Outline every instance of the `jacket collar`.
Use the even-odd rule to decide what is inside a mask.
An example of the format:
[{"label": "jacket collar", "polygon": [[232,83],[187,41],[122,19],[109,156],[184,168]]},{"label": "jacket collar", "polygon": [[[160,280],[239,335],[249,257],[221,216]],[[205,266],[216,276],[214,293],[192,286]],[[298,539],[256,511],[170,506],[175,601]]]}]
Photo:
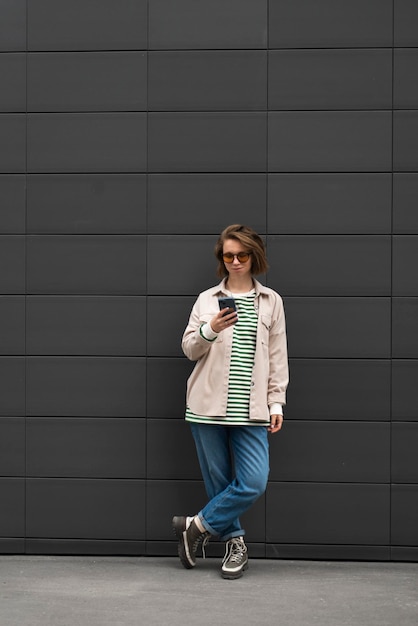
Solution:
[{"label": "jacket collar", "polygon": [[[210,291],[215,295],[219,293],[223,294],[228,295],[229,291],[225,287],[227,279],[226,276],[217,286],[213,287]],[[253,279],[256,295],[257,297],[261,294],[267,294],[269,293],[268,289],[253,277]]]}]

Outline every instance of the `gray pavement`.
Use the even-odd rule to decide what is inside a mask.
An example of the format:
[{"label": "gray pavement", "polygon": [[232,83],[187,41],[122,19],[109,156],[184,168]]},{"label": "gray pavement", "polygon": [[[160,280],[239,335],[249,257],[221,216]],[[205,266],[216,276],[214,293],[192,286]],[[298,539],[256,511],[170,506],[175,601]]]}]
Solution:
[{"label": "gray pavement", "polygon": [[175,557],[63,557],[15,556],[0,556],[0,626],[79,626],[181,625],[261,625],[304,626],[317,624],[323,626],[418,626],[418,563],[321,562],[317,561],[250,560],[250,567],[240,580],[224,581],[219,574],[220,559],[200,559],[195,570],[184,570]]}]

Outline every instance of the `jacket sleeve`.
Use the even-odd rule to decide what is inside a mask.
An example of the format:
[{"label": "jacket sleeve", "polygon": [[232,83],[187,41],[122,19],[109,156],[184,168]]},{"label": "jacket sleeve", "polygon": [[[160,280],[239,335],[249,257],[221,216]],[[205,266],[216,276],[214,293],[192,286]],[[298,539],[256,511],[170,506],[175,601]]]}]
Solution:
[{"label": "jacket sleeve", "polygon": [[210,321],[207,315],[203,320],[200,310],[200,305],[201,301],[200,295],[192,309],[188,323],[183,335],[182,342],[182,349],[187,358],[193,361],[196,361],[203,357],[211,348],[216,339],[212,341],[204,338],[201,333],[200,329],[203,324]]},{"label": "jacket sleeve", "polygon": [[269,350],[269,368],[268,391],[268,404],[270,405],[274,402],[285,404],[285,395],[289,380],[287,343],[285,317],[283,302],[280,296],[277,293],[277,299],[275,305],[275,310],[270,331]]}]

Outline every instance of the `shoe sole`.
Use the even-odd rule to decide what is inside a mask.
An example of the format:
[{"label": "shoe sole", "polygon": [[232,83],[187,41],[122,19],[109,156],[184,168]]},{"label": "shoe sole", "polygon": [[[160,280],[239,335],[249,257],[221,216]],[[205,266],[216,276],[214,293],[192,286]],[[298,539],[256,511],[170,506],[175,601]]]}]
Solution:
[{"label": "shoe sole", "polygon": [[192,569],[197,564],[193,563],[193,565],[189,560],[186,553],[184,537],[185,529],[185,518],[174,516],[172,522],[172,526],[173,532],[176,537],[178,541],[178,555],[182,564],[184,568],[188,569]]},{"label": "shoe sole", "polygon": [[243,576],[243,572],[249,568],[248,560],[243,567],[237,572],[233,572],[229,573],[222,570],[221,571],[222,578],[228,580],[233,580],[241,578]]}]

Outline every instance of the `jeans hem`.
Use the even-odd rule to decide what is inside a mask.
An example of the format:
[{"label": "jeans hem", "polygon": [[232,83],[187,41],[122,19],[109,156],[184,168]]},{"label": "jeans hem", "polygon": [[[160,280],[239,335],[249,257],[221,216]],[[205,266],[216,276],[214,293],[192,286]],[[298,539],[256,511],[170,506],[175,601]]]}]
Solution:
[{"label": "jeans hem", "polygon": [[245,536],[245,529],[240,529],[232,532],[227,535],[221,535],[211,527],[208,523],[204,518],[201,511],[198,516],[201,523],[207,532],[208,531],[211,535],[218,537],[220,541],[225,542],[232,538]]},{"label": "jeans hem", "polygon": [[230,539],[240,537],[244,537],[245,535],[245,531],[242,529],[238,531],[234,531],[234,532],[224,536],[220,537],[220,541],[225,542],[229,541]]}]

